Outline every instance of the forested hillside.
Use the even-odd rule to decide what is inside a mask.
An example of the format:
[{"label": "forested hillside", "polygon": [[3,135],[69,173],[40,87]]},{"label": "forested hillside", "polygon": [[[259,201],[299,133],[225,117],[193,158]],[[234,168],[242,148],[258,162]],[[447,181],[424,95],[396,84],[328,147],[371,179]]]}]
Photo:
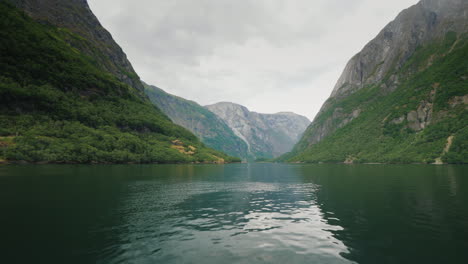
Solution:
[{"label": "forested hillside", "polygon": [[[64,20],[39,16],[34,19],[7,1],[0,1],[0,158],[8,161],[97,163],[150,162],[220,162],[237,160],[219,152],[205,147],[192,133],[181,127],[172,123],[157,107],[153,106],[144,93],[138,77],[130,67],[126,69],[102,51],[112,40],[103,41],[89,37],[78,22],[73,29],[53,22]],[[47,14],[47,8],[51,9],[50,14],[66,16],[72,15],[65,10],[57,13],[57,8],[66,7],[73,11],[73,21],[81,21],[76,18],[82,16],[87,19],[95,19],[85,1],[56,2],[53,6],[39,5],[42,14]],[[12,1],[23,8],[29,12],[34,12],[35,1]],[[94,24],[99,25],[97,19]]]}]

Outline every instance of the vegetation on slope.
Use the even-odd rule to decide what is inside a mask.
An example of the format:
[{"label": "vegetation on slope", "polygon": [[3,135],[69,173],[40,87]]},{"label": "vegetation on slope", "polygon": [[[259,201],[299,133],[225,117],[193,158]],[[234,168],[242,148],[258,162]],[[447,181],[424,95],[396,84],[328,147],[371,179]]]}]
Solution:
[{"label": "vegetation on slope", "polygon": [[207,109],[194,102],[169,94],[157,87],[144,84],[145,92],[151,101],[168,116],[173,122],[186,128],[199,137],[203,143],[212,148],[237,157],[248,158],[248,148],[245,142],[237,136],[234,133],[223,120]]},{"label": "vegetation on slope", "polygon": [[50,25],[37,23],[21,11],[2,1],[0,7],[0,160],[22,160],[32,162],[76,162],[80,163],[99,162],[125,163],[130,162],[203,162],[237,161],[239,160],[205,147],[194,135],[182,127],[175,125],[139,91],[117,80],[117,78],[101,68],[94,60],[70,45],[66,40],[73,38],[75,45],[79,40],[88,48],[94,45],[82,37],[62,28],[57,28]]},{"label": "vegetation on slope", "polygon": [[[364,88],[345,98],[332,98],[327,101],[328,106],[313,122],[318,125],[333,119],[336,125],[343,122],[343,118],[331,119],[337,109],[344,113],[351,113],[358,108],[361,112],[359,116],[318,143],[311,145],[308,140],[313,132],[310,128],[292,152],[280,159],[295,162],[371,162],[394,163],[432,163],[440,159],[447,163],[468,163],[468,107],[466,103],[466,97],[468,93],[468,39],[467,35],[459,36],[452,32],[443,39],[419,48],[402,68],[390,73],[384,81]],[[426,105],[431,109],[431,120],[423,129],[412,129],[408,116],[421,109]],[[384,89],[385,85],[391,75],[399,76],[399,84],[395,90]]]}]

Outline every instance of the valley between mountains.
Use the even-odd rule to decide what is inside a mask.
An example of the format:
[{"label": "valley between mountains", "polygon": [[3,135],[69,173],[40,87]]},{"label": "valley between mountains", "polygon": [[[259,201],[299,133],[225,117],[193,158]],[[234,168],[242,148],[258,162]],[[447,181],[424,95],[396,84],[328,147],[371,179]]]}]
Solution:
[{"label": "valley between mountains", "polygon": [[468,163],[468,0],[422,0],[417,4],[404,10],[358,53],[349,61],[330,96],[312,122],[307,117],[290,112],[271,114],[258,113],[236,103],[224,102],[203,106],[193,101],[170,94],[154,85],[144,83],[133,68],[125,53],[91,11],[86,0],[47,0],[43,1],[23,0],[0,0],[0,162],[63,163],[222,163],[248,161],[267,161],[306,163]]}]

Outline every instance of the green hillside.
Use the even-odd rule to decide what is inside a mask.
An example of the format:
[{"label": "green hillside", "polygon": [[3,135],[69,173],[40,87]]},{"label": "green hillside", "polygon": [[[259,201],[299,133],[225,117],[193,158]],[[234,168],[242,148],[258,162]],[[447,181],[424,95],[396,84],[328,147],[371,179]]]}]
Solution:
[{"label": "green hillside", "polygon": [[59,28],[47,23],[39,23],[15,7],[2,1],[0,5],[0,159],[14,161],[45,162],[108,163],[149,162],[209,162],[234,161],[238,160],[206,147],[191,133],[185,129],[172,123],[161,111],[154,107],[142,92],[118,80],[116,76],[104,69],[102,61],[105,56],[100,56],[99,62],[93,57],[85,55],[78,46],[98,52],[97,44],[65,28]]},{"label": "green hillside", "polygon": [[213,113],[195,102],[191,101],[169,94],[157,87],[144,84],[146,93],[151,101],[168,116],[173,122],[186,128],[199,137],[203,143],[212,148],[221,151],[230,155],[247,159],[249,158],[247,145],[244,141],[234,134],[227,124]]},{"label": "green hillside", "polygon": [[[394,67],[382,81],[365,87],[350,95],[330,98],[321,112],[292,152],[282,157],[282,160],[294,162],[372,162],[395,163],[468,163],[468,35],[449,32],[443,39],[439,38],[425,45],[419,47],[401,68]],[[337,127],[337,129],[318,143],[311,143],[310,140],[320,127],[325,127],[326,121],[328,127]],[[399,84],[394,91],[385,88],[391,75],[398,76]],[[354,111],[356,118],[349,118]]]}]

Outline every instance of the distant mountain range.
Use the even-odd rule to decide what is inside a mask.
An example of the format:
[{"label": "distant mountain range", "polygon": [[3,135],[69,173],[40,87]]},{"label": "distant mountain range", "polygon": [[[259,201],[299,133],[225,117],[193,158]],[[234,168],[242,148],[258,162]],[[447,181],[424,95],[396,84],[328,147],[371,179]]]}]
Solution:
[{"label": "distant mountain range", "polygon": [[292,152],[280,158],[279,160],[297,162],[330,162],[437,163],[468,163],[468,0],[422,0],[417,4],[403,11],[354,57],[349,62],[329,98]]},{"label": "distant mountain range", "polygon": [[303,116],[288,112],[272,114],[263,114],[249,111],[246,107],[237,104],[225,102],[215,104],[206,106],[205,107],[223,119],[234,132],[237,135],[247,143],[250,154],[257,158],[273,158],[290,151],[294,145],[300,138],[304,131],[310,123],[309,119]]},{"label": "distant mountain range", "polygon": [[240,157],[245,160],[251,160],[276,157],[291,150],[311,121],[305,117],[292,113],[262,114],[251,112],[243,106],[231,103],[220,103],[204,107],[192,101],[170,94],[155,86],[145,85],[145,90],[150,100],[176,123],[190,130],[202,140],[207,146],[234,156]]},{"label": "distant mountain range", "polygon": [[227,124],[219,117],[207,109],[194,102],[170,94],[155,86],[150,86],[145,84],[145,91],[152,102],[168,116],[173,122],[186,128],[191,131],[200,138],[203,143],[212,148],[222,151],[231,155],[245,159],[249,158],[248,148],[247,144],[235,134]]}]

